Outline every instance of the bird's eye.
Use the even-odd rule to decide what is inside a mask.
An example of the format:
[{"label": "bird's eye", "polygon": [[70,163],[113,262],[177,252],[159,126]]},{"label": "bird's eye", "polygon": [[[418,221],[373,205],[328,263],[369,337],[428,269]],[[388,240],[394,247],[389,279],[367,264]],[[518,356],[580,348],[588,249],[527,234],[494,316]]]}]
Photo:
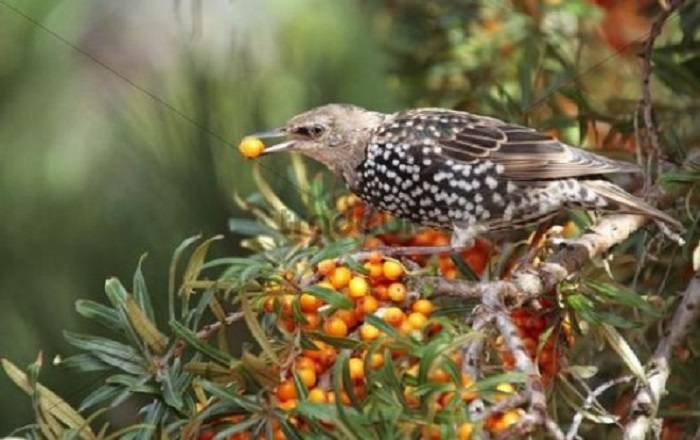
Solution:
[{"label": "bird's eye", "polygon": [[323,134],[324,130],[324,127],[320,125],[310,125],[308,126],[300,126],[295,129],[294,128],[294,132],[299,135],[311,138],[316,138]]}]

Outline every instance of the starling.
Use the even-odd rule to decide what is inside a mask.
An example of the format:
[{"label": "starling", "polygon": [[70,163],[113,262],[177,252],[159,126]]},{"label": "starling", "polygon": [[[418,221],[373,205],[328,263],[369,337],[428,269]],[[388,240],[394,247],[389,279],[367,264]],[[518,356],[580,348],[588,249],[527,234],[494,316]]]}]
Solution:
[{"label": "starling", "polygon": [[284,127],[257,136],[287,136],[287,141],[268,147],[263,154],[284,151],[299,152],[323,164],[345,180],[350,190],[372,207],[420,225],[452,230],[451,248],[467,247],[477,235],[508,231],[544,222],[567,208],[580,208],[648,215],[670,234],[667,224],[675,230],[683,230],[679,222],[601,177],[613,173],[637,173],[641,170],[631,163],[619,162],[566,145],[553,137],[530,128],[489,117],[439,108],[421,108],[390,114],[379,113],[344,104],[329,104],[292,117]]}]

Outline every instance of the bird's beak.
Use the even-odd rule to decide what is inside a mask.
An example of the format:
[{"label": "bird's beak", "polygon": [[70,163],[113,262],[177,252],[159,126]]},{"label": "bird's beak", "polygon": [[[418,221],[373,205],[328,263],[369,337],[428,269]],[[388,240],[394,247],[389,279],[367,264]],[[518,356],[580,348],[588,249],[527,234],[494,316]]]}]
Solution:
[{"label": "bird's beak", "polygon": [[[291,140],[288,140],[283,142],[275,144],[265,148],[262,154],[265,155],[278,152],[287,151],[291,150],[294,147],[295,141]],[[249,136],[262,139],[277,138],[286,137],[288,132],[283,128],[279,128],[268,131],[256,133]]]}]

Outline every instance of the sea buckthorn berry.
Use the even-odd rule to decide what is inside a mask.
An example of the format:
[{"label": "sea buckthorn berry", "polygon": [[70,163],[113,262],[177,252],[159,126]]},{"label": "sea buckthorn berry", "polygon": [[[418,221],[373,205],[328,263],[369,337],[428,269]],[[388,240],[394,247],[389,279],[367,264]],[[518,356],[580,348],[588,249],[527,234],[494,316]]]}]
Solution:
[{"label": "sea buckthorn berry", "polygon": [[417,406],[420,404],[420,400],[415,396],[415,387],[411,386],[406,386],[404,390],[404,397],[408,406]]},{"label": "sea buckthorn berry", "polygon": [[384,310],[383,319],[392,326],[399,327],[406,317],[404,313],[400,308],[396,307],[390,307]]},{"label": "sea buckthorn berry", "polygon": [[288,332],[293,332],[296,328],[296,324],[297,324],[294,320],[290,319],[287,319],[283,318],[278,321],[279,328],[280,328]]},{"label": "sea buckthorn berry", "polygon": [[324,355],[324,351],[328,350],[331,347],[323,341],[315,340],[314,344],[318,349],[305,349],[302,351],[303,355],[314,361],[319,361]]},{"label": "sea buckthorn berry", "polygon": [[413,303],[412,307],[412,311],[424,314],[422,315],[428,316],[432,313],[433,309],[433,305],[431,301],[426,299],[419,299]]},{"label": "sea buckthorn berry", "polygon": [[277,392],[277,396],[280,401],[283,402],[293,399],[296,399],[297,397],[296,389],[293,380],[288,379],[282,382],[278,385]]},{"label": "sea buckthorn berry", "polygon": [[334,269],[329,275],[328,279],[333,288],[337,289],[341,289],[347,286],[350,281],[352,277],[352,272],[346,267],[341,266]]},{"label": "sea buckthorn berry", "polygon": [[368,342],[374,340],[380,336],[380,330],[375,327],[369,324],[363,324],[360,328],[360,336],[362,340]]},{"label": "sea buckthorn berry", "polygon": [[297,369],[312,368],[317,372],[318,372],[318,366],[316,362],[314,360],[307,356],[298,356],[295,361],[295,365]]},{"label": "sea buckthorn berry", "polygon": [[321,260],[317,265],[317,272],[321,275],[326,276],[330,274],[336,267],[336,263],[335,260],[331,259]]},{"label": "sea buckthorn berry", "polygon": [[473,424],[472,424],[468,422],[464,422],[459,426],[457,434],[458,434],[458,440],[471,440],[473,431]]},{"label": "sea buckthorn berry", "polygon": [[318,310],[323,303],[321,299],[317,297],[307,293],[302,293],[299,298],[300,307],[303,312],[314,312]]},{"label": "sea buckthorn berry", "polygon": [[389,297],[393,302],[403,302],[406,298],[407,291],[405,285],[401,283],[392,283],[387,290]]},{"label": "sea buckthorn berry", "polygon": [[371,263],[381,263],[384,257],[382,253],[378,251],[373,251],[368,257],[368,261]]},{"label": "sea buckthorn berry", "polygon": [[372,369],[376,369],[381,368],[384,364],[384,356],[380,353],[372,353],[371,357],[370,355],[369,365]]},{"label": "sea buckthorn berry", "polygon": [[349,283],[349,296],[354,299],[358,299],[363,297],[367,295],[369,291],[369,285],[365,279],[361,277],[353,277]]},{"label": "sea buckthorn berry", "polygon": [[375,297],[371,296],[367,296],[362,298],[358,302],[358,309],[362,315],[367,315],[372,314],[378,310],[379,306],[379,301]]},{"label": "sea buckthorn berry", "polygon": [[387,301],[390,299],[388,295],[388,287],[385,285],[381,284],[373,287],[373,293],[375,297],[381,301]]},{"label": "sea buckthorn berry", "polygon": [[403,274],[403,267],[399,263],[395,261],[390,260],[383,263],[383,274],[386,279],[393,281],[398,280]]},{"label": "sea buckthorn berry", "polygon": [[518,422],[522,417],[522,409],[510,409],[499,416],[490,427],[491,433],[498,434],[505,431]]},{"label": "sea buckthorn berry", "polygon": [[364,361],[359,358],[349,358],[348,364],[349,372],[351,379],[355,380],[359,380],[364,379]]},{"label": "sea buckthorn berry", "polygon": [[365,240],[364,247],[364,248],[368,249],[372,249],[380,247],[384,245],[383,241],[376,237],[369,237]]},{"label": "sea buckthorn berry", "polygon": [[245,137],[239,145],[239,150],[242,155],[247,158],[250,159],[259,157],[263,152],[265,148],[264,143],[260,139],[253,137]]},{"label": "sea buckthorn berry", "polygon": [[362,266],[368,271],[368,275],[370,279],[380,279],[383,275],[383,265],[379,262],[367,262]]},{"label": "sea buckthorn berry", "polygon": [[478,392],[473,387],[474,383],[473,379],[469,375],[465,373],[461,373],[461,382],[463,389],[461,393],[462,400],[467,401],[475,400],[478,396]]},{"label": "sea buckthorn berry", "polygon": [[293,304],[296,299],[295,295],[289,294],[284,294],[281,299],[282,303],[282,310],[283,314],[288,316],[292,314],[293,306]]},{"label": "sea buckthorn berry", "polygon": [[285,411],[290,411],[295,409],[298,403],[296,398],[292,399],[290,399],[279,403],[278,406],[281,409]]},{"label": "sea buckthorn berry", "polygon": [[318,328],[320,324],[321,320],[319,313],[303,313],[304,318],[307,322],[302,326],[304,330],[314,330]]},{"label": "sea buckthorn berry", "polygon": [[431,370],[429,374],[429,378],[430,380],[435,382],[446,383],[451,381],[451,378],[449,374],[443,369],[438,367]]},{"label": "sea buckthorn berry", "polygon": [[308,388],[313,387],[316,383],[317,379],[316,372],[314,367],[306,368],[298,368],[296,372],[302,383]]},{"label": "sea buckthorn berry", "polygon": [[347,336],[348,332],[348,325],[341,319],[337,317],[333,317],[328,320],[324,325],[324,332],[330,336],[337,337],[343,337]]},{"label": "sea buckthorn berry", "polygon": [[411,334],[414,330],[414,329],[408,321],[409,320],[405,319],[399,324],[398,329],[400,334],[404,336],[407,336]]},{"label": "sea buckthorn berry", "polygon": [[346,196],[342,196],[337,198],[336,203],[336,210],[341,213],[344,213],[348,208],[348,197]]},{"label": "sea buckthorn berry", "polygon": [[427,322],[427,318],[424,314],[416,312],[408,314],[407,322],[413,329],[417,330],[421,330],[425,326]]},{"label": "sea buckthorn berry", "polygon": [[314,388],[309,391],[307,399],[313,403],[324,404],[328,402],[328,396],[326,391],[320,388]]},{"label": "sea buckthorn berry", "polygon": [[357,325],[358,320],[353,310],[337,310],[333,316],[342,320],[346,324],[349,329]]}]

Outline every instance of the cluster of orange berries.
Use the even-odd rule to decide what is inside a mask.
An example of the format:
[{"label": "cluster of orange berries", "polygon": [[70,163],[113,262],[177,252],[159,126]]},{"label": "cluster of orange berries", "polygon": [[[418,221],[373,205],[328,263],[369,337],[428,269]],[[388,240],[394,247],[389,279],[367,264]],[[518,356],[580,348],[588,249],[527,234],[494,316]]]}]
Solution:
[{"label": "cluster of orange berries", "polygon": [[[423,228],[415,233],[408,235],[397,233],[385,233],[368,239],[365,243],[365,247],[370,249],[385,246],[415,246],[419,247],[434,246],[448,246],[451,238],[447,232],[428,228]],[[349,195],[338,198],[336,205],[337,211],[345,215],[346,222],[344,232],[349,235],[355,235],[360,232],[365,215],[366,206],[357,196]],[[480,276],[486,268],[491,252],[491,247],[487,241],[477,240],[474,246],[464,251],[460,255],[463,261],[475,274]],[[455,279],[459,273],[457,266],[449,254],[439,254],[437,258],[437,265],[440,275],[448,279]],[[371,228],[385,224],[390,218],[386,213],[373,213],[365,226]],[[423,266],[429,263],[430,256],[413,256],[412,259]]]},{"label": "cluster of orange berries", "polygon": [[[565,340],[569,346],[574,344],[574,337],[569,320],[565,319],[555,328],[545,336],[547,330],[553,322],[557,312],[551,309],[551,302],[545,299],[539,301],[539,307],[522,307],[511,310],[511,318],[518,329],[519,335],[522,339],[525,349],[531,358],[536,361],[543,379],[547,383],[558,373],[561,367],[562,347],[561,338]],[[498,337],[495,342],[496,349],[501,359],[504,368],[510,370],[515,367],[512,353],[504,346],[503,337]]]}]

